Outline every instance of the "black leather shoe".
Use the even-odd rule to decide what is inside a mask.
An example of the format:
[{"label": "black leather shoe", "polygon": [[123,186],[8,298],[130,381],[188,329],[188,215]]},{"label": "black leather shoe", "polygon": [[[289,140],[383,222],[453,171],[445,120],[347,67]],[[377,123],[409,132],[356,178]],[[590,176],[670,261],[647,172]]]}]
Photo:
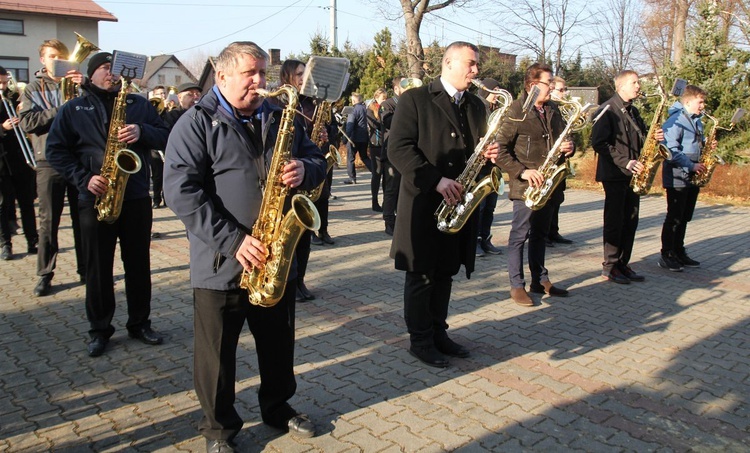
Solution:
[{"label": "black leather shoe", "polygon": [[320,239],[325,243],[331,245],[335,244],[335,242],[328,233],[329,232],[324,231],[320,233]]},{"label": "black leather shoe", "polygon": [[631,281],[637,282],[641,282],[645,281],[645,277],[639,274],[632,270],[633,269],[626,265],[624,266],[619,266],[620,272]]},{"label": "black leather shoe", "polygon": [[383,207],[376,203],[373,203],[372,206],[372,210],[376,212],[383,212]]},{"label": "black leather shoe", "polygon": [[618,284],[630,284],[630,279],[625,276],[616,266],[609,272],[603,272],[602,277],[608,280]]},{"label": "black leather shoe", "polygon": [[416,358],[425,364],[433,367],[444,368],[449,366],[449,363],[445,356],[434,346],[411,346],[409,349],[409,353]]},{"label": "black leather shoe", "polygon": [[33,240],[27,244],[27,253],[31,255],[36,255],[38,252],[38,238]]},{"label": "black leather shoe", "polygon": [[354,180],[349,179],[347,180],[346,180],[342,183],[349,185],[356,184],[356,181]]},{"label": "black leather shoe", "polygon": [[206,453],[232,453],[235,451],[231,442],[226,440],[206,440]]},{"label": "black leather shoe", "polygon": [[315,436],[316,432],[315,426],[306,414],[298,414],[290,419],[287,423],[288,431],[291,434],[297,437],[304,438],[311,438]]},{"label": "black leather shoe", "polygon": [[311,238],[311,243],[312,245],[321,246],[325,244],[318,234],[312,233]]},{"label": "black leather shoe", "polygon": [[434,342],[438,351],[447,356],[462,358],[466,358],[470,356],[470,351],[463,346],[455,342],[449,338],[445,338],[444,340]]},{"label": "black leather shoe", "polygon": [[689,257],[684,249],[675,253],[675,256],[680,263],[685,267],[697,268],[700,267],[700,262],[693,259]]},{"label": "black leather shoe", "polygon": [[161,201],[154,201],[153,205],[153,209],[159,209],[163,206],[162,205]]},{"label": "black leather shoe", "polygon": [[8,260],[12,260],[13,258],[12,248],[10,244],[6,244],[2,246],[2,250],[0,252],[0,259],[8,261]]},{"label": "black leather shoe", "polygon": [[303,280],[298,280],[297,287],[297,300],[300,301],[300,295],[303,301],[315,300],[316,297],[308,290]]},{"label": "black leather shoe", "polygon": [[33,291],[34,295],[38,297],[42,297],[50,294],[51,290],[51,281],[54,274],[48,274],[43,276],[42,276],[35,287]]},{"label": "black leather shoe", "polygon": [[108,342],[106,338],[100,336],[96,336],[89,342],[88,347],[88,353],[90,357],[97,357],[102,355],[105,349]]},{"label": "black leather shoe", "polygon": [[549,238],[551,242],[562,244],[572,244],[574,241],[568,239],[563,237],[558,233],[553,235]]},{"label": "black leather shoe", "polygon": [[483,251],[491,255],[498,255],[502,254],[502,249],[493,245],[491,241],[492,236],[491,235],[486,239],[482,240],[480,244]]},{"label": "black leather shoe", "polygon": [[673,272],[682,272],[684,267],[680,261],[675,257],[672,252],[662,254],[658,261],[658,265],[663,268],[669,270]]},{"label": "black leather shoe", "polygon": [[530,291],[534,293],[541,294],[546,294],[550,296],[566,297],[569,295],[569,291],[555,286],[549,281],[545,281],[540,283],[536,283],[532,282],[530,285]]},{"label": "black leather shoe", "polygon": [[392,236],[394,235],[394,226],[389,224],[386,224],[385,227],[385,234]]},{"label": "black leather shoe", "polygon": [[145,344],[152,345],[158,345],[163,343],[163,336],[154,330],[150,326],[141,328],[135,331],[129,331],[129,338],[137,339],[141,341]]}]

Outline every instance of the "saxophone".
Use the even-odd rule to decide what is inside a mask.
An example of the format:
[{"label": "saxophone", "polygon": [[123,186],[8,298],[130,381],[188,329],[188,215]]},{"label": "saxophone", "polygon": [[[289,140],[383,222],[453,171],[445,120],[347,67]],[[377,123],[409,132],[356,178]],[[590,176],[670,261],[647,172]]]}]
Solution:
[{"label": "saxophone", "polygon": [[504,185],[500,169],[494,165],[490,174],[479,181],[475,181],[486,161],[483,155],[485,148],[494,141],[512,101],[512,96],[508,91],[501,89],[494,90],[486,88],[482,82],[472,78],[471,82],[478,87],[503,98],[503,104],[489,116],[488,123],[488,129],[486,133],[476,146],[473,153],[468,160],[465,169],[456,180],[463,187],[460,201],[455,205],[450,205],[443,200],[436,211],[437,227],[439,231],[450,234],[454,234],[460,231],[471,215],[485,197],[494,191],[501,193]]},{"label": "saxophone", "polygon": [[586,112],[593,106],[587,103],[584,107],[577,101],[571,98],[566,100],[562,99],[554,99],[559,104],[561,113],[567,122],[566,126],[548,153],[546,158],[538,170],[544,176],[544,181],[541,186],[535,187],[530,184],[523,194],[526,206],[533,210],[539,210],[544,207],[559,184],[571,173],[566,156],[560,149],[563,143],[568,140],[571,133],[582,130],[589,122]]},{"label": "saxophone", "polygon": [[139,156],[131,150],[126,148],[126,144],[118,141],[117,137],[119,129],[125,125],[126,115],[126,100],[129,83],[125,78],[121,78],[122,86],[114,105],[100,175],[106,178],[108,182],[106,192],[96,198],[95,205],[98,220],[108,223],[114,223],[118,218],[121,212],[127,182],[130,175],[139,172],[142,166],[142,162]]},{"label": "saxophone", "polygon": [[289,85],[283,85],[275,91],[257,90],[262,97],[276,97],[286,93],[289,101],[282,114],[278,135],[274,148],[259,214],[252,230],[252,236],[261,241],[267,249],[267,260],[263,267],[254,267],[251,271],[243,270],[239,286],[248,291],[249,303],[269,308],[276,305],[283,295],[298,241],[306,230],[317,230],[320,226],[320,216],[312,201],[304,195],[296,194],[291,197],[291,209],[284,215],[283,210],[291,189],[281,182],[282,170],[292,157],[292,148],[294,132],[293,123],[298,99],[297,90]]},{"label": "saxophone", "polygon": [[731,131],[736,123],[744,116],[744,109],[738,109],[731,119],[729,128],[719,126],[718,120],[704,111],[703,113],[712,123],[712,127],[706,137],[704,146],[701,153],[699,162],[706,166],[706,171],[692,175],[689,182],[698,187],[703,187],[709,183],[716,166],[726,164],[720,155],[714,152],[709,148],[716,139],[716,134],[719,129]]},{"label": "saxophone", "polygon": [[663,119],[663,113],[666,106],[667,97],[660,85],[658,93],[652,95],[640,94],[643,97],[660,96],[660,101],[656,109],[642,149],[637,162],[642,164],[644,168],[641,172],[632,175],[630,186],[635,193],[639,195],[647,195],[650,190],[655,176],[661,162],[672,158],[671,152],[664,144],[657,141],[655,137],[655,133],[661,126]]},{"label": "saxophone", "polygon": [[[325,101],[321,101],[317,106],[313,115],[313,126],[310,137],[313,141],[321,150],[325,142],[322,138],[322,133],[324,128],[330,120],[331,114],[331,102]],[[326,175],[336,165],[340,165],[341,161],[340,155],[333,145],[329,145],[329,150],[325,157],[327,166]],[[323,190],[326,181],[323,181],[319,186],[309,191],[301,191],[300,193],[310,198],[313,202],[318,200]]]}]

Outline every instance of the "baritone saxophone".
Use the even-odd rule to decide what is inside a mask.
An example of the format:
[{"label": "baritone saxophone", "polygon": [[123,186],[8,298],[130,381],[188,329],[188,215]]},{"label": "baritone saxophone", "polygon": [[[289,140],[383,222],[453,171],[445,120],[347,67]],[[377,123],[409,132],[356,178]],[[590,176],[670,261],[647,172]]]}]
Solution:
[{"label": "baritone saxophone", "polygon": [[263,97],[276,97],[286,94],[288,102],[282,114],[277,138],[274,148],[258,218],[253,226],[251,235],[262,242],[267,250],[266,264],[248,271],[243,269],[240,282],[240,287],[247,290],[250,304],[269,308],[276,305],[283,296],[293,260],[295,249],[300,238],[308,230],[317,230],[320,226],[320,216],[313,202],[304,195],[296,194],[291,197],[291,208],[284,215],[284,207],[291,190],[281,179],[284,166],[292,159],[292,149],[294,133],[294,120],[298,99],[297,89],[289,85],[284,85],[272,92],[260,89],[256,91]]}]

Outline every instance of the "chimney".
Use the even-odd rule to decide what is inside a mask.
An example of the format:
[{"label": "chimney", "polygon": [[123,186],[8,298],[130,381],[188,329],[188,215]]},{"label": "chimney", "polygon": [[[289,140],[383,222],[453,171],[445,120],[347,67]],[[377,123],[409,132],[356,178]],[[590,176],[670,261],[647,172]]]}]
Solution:
[{"label": "chimney", "polygon": [[270,48],[272,49],[269,49],[270,56],[270,60],[269,64],[272,65],[279,65],[281,64],[280,53],[280,49],[276,49]]}]

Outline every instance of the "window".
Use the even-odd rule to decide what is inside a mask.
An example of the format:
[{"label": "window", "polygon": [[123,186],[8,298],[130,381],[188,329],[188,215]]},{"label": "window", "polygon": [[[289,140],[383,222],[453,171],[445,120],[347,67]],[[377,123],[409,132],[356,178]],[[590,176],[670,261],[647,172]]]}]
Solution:
[{"label": "window", "polygon": [[24,35],[24,23],[22,20],[4,19],[0,19],[0,34]]},{"label": "window", "polygon": [[177,85],[177,86],[181,84],[182,77],[180,75],[176,75],[175,78],[175,85]]},{"label": "window", "polygon": [[158,74],[157,77],[159,86],[160,85],[164,85],[165,83],[165,75],[161,74]]},{"label": "window", "polygon": [[28,58],[4,57],[0,55],[0,66],[11,72],[15,81],[29,83],[29,62]]}]

